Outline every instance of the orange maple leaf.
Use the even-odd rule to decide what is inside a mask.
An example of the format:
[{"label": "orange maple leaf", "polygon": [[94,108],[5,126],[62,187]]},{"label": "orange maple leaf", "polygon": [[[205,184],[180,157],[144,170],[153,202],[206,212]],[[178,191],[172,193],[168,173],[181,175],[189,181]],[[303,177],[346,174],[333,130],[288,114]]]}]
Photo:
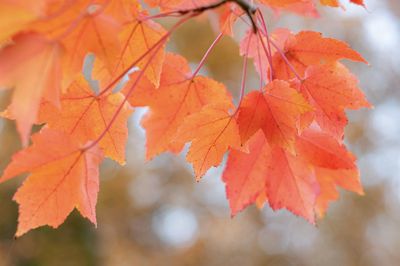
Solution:
[{"label": "orange maple leaf", "polygon": [[[276,50],[268,41],[266,37],[258,33],[256,33],[252,30],[248,30],[243,38],[240,43],[240,53],[242,56],[247,54],[247,57],[252,59],[256,70],[264,82],[270,81],[270,76],[268,75],[270,70],[270,64],[268,56],[268,53],[275,54]],[[291,33],[288,29],[278,28],[271,33],[269,37],[278,47],[283,47],[285,42]],[[247,45],[249,45],[249,49],[247,49]],[[248,43],[250,38],[250,43]]]},{"label": "orange maple leaf", "polygon": [[252,91],[244,99],[239,109],[239,114],[238,121],[242,143],[244,143],[255,133],[260,129],[262,129],[267,139],[271,145],[276,145],[293,150],[293,146],[295,141],[295,137],[298,131],[297,126],[297,122],[300,116],[312,110],[311,106],[307,102],[300,93],[290,87],[289,83],[279,80],[275,80],[266,86],[265,92]]},{"label": "orange maple leaf", "polygon": [[316,4],[312,1],[305,1],[303,2],[298,2],[290,5],[285,8],[285,10],[300,15],[313,18],[318,18],[321,16],[320,15],[316,7]]},{"label": "orange maple leaf", "polygon": [[233,37],[233,29],[234,25],[238,18],[244,14],[244,11],[237,5],[233,3],[231,3],[223,6],[217,10],[217,11],[219,15],[219,27],[221,31],[225,34],[230,36]]},{"label": "orange maple leaf", "polygon": [[313,129],[307,129],[297,138],[296,145],[296,151],[302,159],[306,161],[315,166],[320,167],[334,169],[352,169],[356,168],[355,161],[355,157],[351,153],[346,150],[345,146],[341,144],[334,138],[323,132]]},{"label": "orange maple leaf", "polygon": [[223,108],[216,106],[206,106],[200,111],[186,118],[184,122],[181,126],[176,136],[176,140],[180,142],[191,142],[191,146],[186,158],[188,162],[192,163],[195,171],[196,179],[199,180],[206,172],[210,167],[219,165],[222,161],[224,155],[228,150],[230,148],[239,148],[241,144],[240,140],[239,131],[235,117],[229,114],[227,108]]},{"label": "orange maple leaf", "polygon": [[248,152],[233,150],[229,154],[226,168],[223,175],[223,179],[226,185],[227,195],[233,215],[250,204],[255,203],[261,207],[267,200],[273,209],[285,208],[298,215],[302,216],[312,223],[315,223],[315,213],[321,218],[328,207],[328,203],[338,197],[337,186],[361,194],[363,193],[359,179],[359,174],[355,164],[355,157],[347,151],[345,147],[332,137],[316,128],[309,128],[296,138],[296,150],[294,155],[278,147],[271,147],[263,134],[259,131],[249,139]]},{"label": "orange maple leaf", "polygon": [[101,151],[96,146],[86,151],[75,138],[67,134],[45,128],[39,133],[32,136],[33,145],[13,155],[12,161],[5,170],[0,180],[2,182],[28,171],[30,174],[15,194],[14,199],[19,205],[19,222],[16,236],[18,237],[30,230],[47,224],[55,228],[62,224],[75,207],[81,214],[96,225],[96,218],[95,209],[99,187],[98,172],[98,167],[103,158]]},{"label": "orange maple leaf", "polygon": [[315,171],[318,182],[320,185],[320,193],[317,198],[315,209],[315,211],[318,217],[323,218],[330,202],[338,199],[339,195],[337,188],[339,186],[349,191],[355,192],[360,195],[364,195],[364,194],[360,180],[360,174],[358,169],[343,170],[341,169],[332,169],[316,167]]},{"label": "orange maple leaf", "polygon": [[365,6],[364,0],[350,0],[350,2],[358,5]]},{"label": "orange maple leaf", "polygon": [[261,3],[266,4],[273,7],[284,7],[292,4],[304,2],[308,2],[311,0],[260,0]]},{"label": "orange maple leaf", "polygon": [[[248,144],[249,153],[233,149],[229,154],[226,166],[222,178],[226,185],[226,194],[229,201],[232,216],[233,216],[250,204],[254,203],[259,195],[264,195],[266,180],[265,174],[268,169],[268,163],[270,159],[271,148],[267,143],[264,134],[260,131],[259,131],[251,137]],[[265,197],[260,201],[265,202]]]},{"label": "orange maple leaf", "polygon": [[358,109],[364,107],[371,107],[358,85],[358,80],[343,64],[338,63],[330,65],[312,66],[307,69],[305,75],[305,80],[297,83],[298,88],[311,105],[314,107],[315,111],[304,115],[301,121],[303,127],[309,126],[310,120],[315,119],[321,128],[328,132],[339,139],[343,137],[345,127],[347,123],[347,119],[344,111],[346,108],[353,109]]},{"label": "orange maple leaf", "polygon": [[[341,5],[340,6],[340,1],[338,0],[320,0],[321,4],[328,6],[335,7],[340,7]],[[351,3],[356,4],[362,6],[366,7],[365,6],[364,1],[362,0],[349,0]]]},{"label": "orange maple leaf", "polygon": [[[117,53],[112,53],[112,63],[103,60],[101,61],[96,61],[94,66],[93,75],[96,79],[99,79],[103,87],[111,83],[114,79],[127,71],[131,67],[143,68],[147,63],[147,61],[151,60],[145,72],[145,76],[157,87],[159,86],[161,71],[165,55],[163,38],[166,33],[162,26],[150,20],[146,19],[147,13],[134,10],[136,16],[126,23],[125,23],[118,37],[118,41],[122,44],[122,49]],[[131,65],[136,62],[133,66]]]},{"label": "orange maple leaf", "polygon": [[185,0],[145,0],[146,3],[152,7],[157,7],[164,11],[179,10],[188,10],[206,6],[217,3],[219,1],[213,0],[189,0],[191,1]]},{"label": "orange maple leaf", "polygon": [[27,146],[32,124],[37,121],[38,108],[43,97],[55,105],[59,104],[60,82],[62,74],[60,64],[60,57],[63,51],[59,44],[48,40],[39,34],[33,33],[23,33],[16,35],[13,39],[13,43],[7,46],[0,51],[0,88],[14,88],[11,104],[8,109],[9,115],[16,119],[17,127],[21,137],[23,145]]},{"label": "orange maple leaf", "polygon": [[144,0],[145,3],[152,7],[156,7],[159,8],[164,11],[174,10],[178,10],[185,1],[183,0]]},{"label": "orange maple leaf", "polygon": [[[109,68],[115,63],[115,56],[120,53],[121,47],[118,37],[121,27],[120,21],[110,15],[103,12],[102,11],[107,2],[106,0],[95,2],[88,0],[77,0],[72,4],[64,8],[65,10],[56,16],[52,16],[36,22],[30,25],[29,29],[45,34],[48,38],[59,40],[65,48],[66,52],[62,58],[63,75],[63,87],[64,89],[81,73],[85,57],[90,53],[92,53]],[[48,9],[53,10],[59,9],[62,1],[49,2]]]},{"label": "orange maple leaf", "polygon": [[347,190],[355,192],[361,195],[364,193],[359,179],[359,172],[355,164],[355,157],[347,150],[345,146],[324,132],[314,129],[307,129],[298,138],[296,144],[296,150],[300,158],[312,165],[320,187],[320,192],[318,195],[315,208],[316,213],[319,217],[323,217],[329,202],[338,199],[338,193],[335,187],[339,186]]},{"label": "orange maple leaf", "polygon": [[260,76],[263,81],[265,82],[269,81],[268,73],[270,68],[268,54],[269,50],[268,49],[270,46],[267,45],[267,39],[263,36],[259,39],[259,34],[255,34],[253,30],[248,30],[243,38],[240,43],[240,54],[249,58],[253,59],[254,66],[257,72]]},{"label": "orange maple leaf", "polygon": [[116,19],[121,23],[124,24],[130,22],[128,21],[132,21],[137,14],[137,11],[141,9],[141,7],[140,3],[136,0],[104,0],[107,1],[105,6],[104,13],[109,15]]},{"label": "orange maple leaf", "polygon": [[[345,43],[335,39],[322,37],[321,33],[309,31],[303,31],[295,35],[290,35],[286,41],[283,48],[282,48],[284,55],[289,63],[293,66],[298,75],[303,76],[304,73],[307,67],[311,65],[317,65],[322,62],[327,63],[333,63],[340,59],[348,59],[354,61],[367,63],[367,61],[358,53],[352,49]],[[288,80],[296,76],[295,74],[290,68],[279,52],[276,52],[273,57],[273,64],[275,77],[279,79]]]},{"label": "orange maple leaf", "polygon": [[275,210],[285,208],[289,210],[295,214],[303,217],[311,223],[315,223],[314,207],[316,199],[316,196],[319,192],[319,186],[310,166],[302,160],[281,148],[275,147],[271,152],[271,159],[268,165],[268,170],[266,174],[266,193],[270,206]]},{"label": "orange maple leaf", "polygon": [[[131,115],[132,111],[127,103],[124,103],[124,96],[120,93],[110,93],[97,96],[91,89],[88,84],[81,75],[77,80],[72,83],[65,94],[61,96],[61,108],[59,109],[48,103],[43,103],[40,109],[39,119],[41,123],[47,123],[48,127],[65,132],[82,142],[86,142],[90,140],[96,140],[103,132],[107,132],[99,142],[100,147],[104,152],[105,156],[115,160],[121,164],[125,164],[125,147],[128,135],[127,122],[128,117]],[[110,124],[115,114],[122,104],[122,108],[112,124]]]},{"label": "orange maple leaf", "polygon": [[[186,117],[201,110],[202,107],[211,104],[217,104],[225,106],[228,108],[232,107],[231,102],[231,97],[224,85],[209,78],[199,76],[191,78],[190,69],[186,61],[183,57],[172,54],[167,54],[163,69],[161,76],[160,87],[156,89],[144,79],[138,84],[129,100],[134,106],[141,106],[146,105],[150,107],[149,111],[143,119],[142,124],[146,131],[147,158],[150,159],[163,152],[170,151],[176,153],[180,152],[183,148],[184,142],[173,141],[179,128]],[[130,88],[132,82],[135,82],[138,74],[134,73],[131,81],[125,88]],[[124,89],[125,93],[127,89]]]}]

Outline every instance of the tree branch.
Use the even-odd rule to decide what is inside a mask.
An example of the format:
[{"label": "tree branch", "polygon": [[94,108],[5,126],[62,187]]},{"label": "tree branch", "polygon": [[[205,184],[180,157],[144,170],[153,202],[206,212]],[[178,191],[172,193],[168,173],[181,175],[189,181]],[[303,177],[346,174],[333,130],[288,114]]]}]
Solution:
[{"label": "tree branch", "polygon": [[235,3],[246,13],[250,20],[253,28],[253,30],[256,34],[257,30],[257,27],[255,22],[253,16],[256,12],[256,7],[252,5],[248,2],[245,0],[222,0],[213,4],[196,8],[195,9],[185,10],[178,11],[178,13],[183,15],[189,13],[201,13],[205,11],[217,8],[229,2],[231,2]]}]

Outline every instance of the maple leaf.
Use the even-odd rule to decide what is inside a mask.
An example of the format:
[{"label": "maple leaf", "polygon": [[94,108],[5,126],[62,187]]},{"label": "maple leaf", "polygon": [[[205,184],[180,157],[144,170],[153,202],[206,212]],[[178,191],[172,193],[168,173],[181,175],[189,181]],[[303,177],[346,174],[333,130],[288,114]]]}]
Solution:
[{"label": "maple leaf", "polygon": [[[317,180],[311,168],[306,162],[278,147],[270,147],[264,135],[256,133],[249,142],[249,152],[238,151],[234,151],[230,153],[228,158],[227,167],[223,175],[226,184],[227,194],[229,200],[233,215],[255,201],[264,192],[263,199],[267,199],[271,207],[275,210],[285,208],[298,215],[302,216],[312,223],[315,223],[314,208],[316,197],[319,192],[319,188]],[[236,170],[235,174],[232,170]]]},{"label": "maple leaf", "polygon": [[17,121],[17,129],[20,134],[23,145],[27,146],[32,124],[37,120],[38,108],[43,97],[55,105],[58,105],[60,86],[61,75],[62,76],[59,57],[62,55],[62,49],[58,43],[50,41],[38,34],[34,33],[22,33],[17,35],[13,39],[13,43],[0,50],[0,88],[14,88],[12,100],[7,112]]},{"label": "maple leaf", "polygon": [[[225,169],[222,178],[226,185],[226,195],[229,201],[232,216],[233,216],[250,204],[254,203],[259,195],[267,195],[264,193],[266,183],[265,174],[268,169],[268,164],[270,157],[271,148],[266,142],[265,137],[261,131],[258,131],[249,141],[248,148],[250,152],[248,153],[234,149],[230,151]],[[265,202],[265,198],[260,201]]]},{"label": "maple leaf", "polygon": [[[49,38],[59,40],[62,44],[66,51],[62,58],[63,76],[63,88],[67,88],[82,70],[84,60],[87,54],[92,53],[109,68],[115,63],[115,57],[121,51],[121,46],[118,38],[118,34],[122,28],[119,21],[115,18],[103,12],[101,12],[106,1],[100,1],[97,3],[87,0],[76,0],[73,5],[69,5],[60,15],[51,17],[44,20],[40,20],[32,24],[29,28],[46,35]],[[63,3],[56,1],[47,8],[53,10],[58,8]]]},{"label": "maple leaf", "polygon": [[103,158],[101,152],[96,146],[88,150],[83,149],[80,143],[73,137],[64,133],[44,128],[41,132],[32,136],[33,145],[13,155],[12,161],[5,170],[0,180],[2,182],[28,171],[30,174],[15,194],[14,199],[19,205],[19,222],[16,236],[18,237],[30,230],[44,225],[48,225],[56,228],[64,221],[74,208],[78,209],[81,214],[96,225],[95,209],[99,187],[98,172],[98,167]]},{"label": "maple leaf", "polygon": [[344,111],[345,108],[356,109],[364,107],[371,107],[364,95],[358,86],[358,81],[356,77],[350,73],[348,69],[340,63],[330,65],[311,66],[307,69],[305,75],[305,80],[296,84],[304,96],[314,108],[316,112],[305,114],[302,118],[303,127],[306,127],[314,117],[321,128],[328,132],[339,139],[343,137],[345,127],[347,123],[347,119]]},{"label": "maple leaf", "polygon": [[157,23],[151,20],[145,18],[148,14],[135,11],[136,13],[133,19],[124,25],[121,32],[118,37],[119,42],[122,44],[122,49],[117,53],[113,53],[112,63],[109,63],[103,60],[95,62],[93,73],[93,76],[98,79],[103,86],[108,84],[113,81],[114,78],[124,73],[131,66],[133,62],[137,62],[136,66],[142,69],[147,63],[147,61],[151,60],[145,72],[146,77],[157,87],[159,86],[161,70],[165,55],[164,47],[166,42],[162,42],[162,39],[166,33],[164,29]]},{"label": "maple leaf", "polygon": [[347,151],[345,147],[329,135],[316,129],[309,128],[296,138],[296,156],[278,147],[273,147],[269,145],[264,135],[259,131],[249,139],[248,152],[236,150],[231,151],[228,157],[227,165],[223,175],[223,179],[226,185],[227,195],[233,215],[240,211],[250,204],[256,203],[261,206],[267,200],[274,210],[285,208],[298,215],[302,216],[312,223],[316,222],[314,213],[322,217],[328,207],[328,203],[338,197],[337,186],[362,194],[358,171],[355,165],[355,157]]},{"label": "maple leaf", "polygon": [[311,106],[307,102],[300,93],[294,89],[285,81],[275,80],[267,85],[264,92],[252,91],[244,99],[239,109],[238,121],[242,143],[244,143],[255,133],[261,128],[267,139],[271,145],[276,145],[293,150],[293,147],[298,129],[297,128],[297,122],[300,116],[312,110]]},{"label": "maple leaf", "polygon": [[315,6],[315,4],[313,0],[259,0],[262,4],[266,5],[276,11],[274,12],[279,14],[280,10],[292,12],[303,16],[313,17],[315,18],[319,17],[319,14]]},{"label": "maple leaf", "polygon": [[[345,43],[335,39],[322,37],[321,33],[309,31],[303,31],[295,35],[290,35],[286,41],[283,48],[283,52],[288,61],[294,68],[297,73],[301,76],[303,75],[307,67],[311,65],[317,65],[322,62],[327,63],[333,63],[340,59],[348,59],[354,61],[367,63],[367,61],[358,53],[352,49]],[[280,53],[276,52],[273,57],[273,64],[275,77],[279,79],[286,80],[293,78],[295,75],[286,62]]]},{"label": "maple leaf", "polygon": [[217,11],[219,15],[219,25],[221,32],[232,37],[233,37],[233,29],[234,25],[238,18],[244,14],[244,12],[238,5],[231,3],[232,4],[227,4],[218,9]]},{"label": "maple leaf", "polygon": [[320,0],[320,2],[323,6],[324,5],[332,7],[339,7],[340,5],[339,0]]},{"label": "maple leaf", "polygon": [[317,198],[315,209],[316,213],[319,217],[323,217],[329,202],[338,199],[338,193],[335,187],[339,186],[347,190],[355,192],[361,195],[364,193],[359,179],[359,172],[355,164],[355,157],[349,152],[347,150],[345,146],[324,132],[310,128],[303,132],[296,142],[296,151],[298,152],[298,156],[312,165],[320,187],[320,192]]},{"label": "maple leaf", "polygon": [[219,28],[222,33],[233,37],[233,26],[239,17],[245,13],[243,9],[239,5],[233,1],[227,1],[222,5],[217,5],[222,2],[215,0],[193,0],[189,1],[181,0],[144,0],[150,6],[159,8],[163,11],[168,12],[166,13],[175,11],[179,13],[191,12],[198,8],[216,5],[216,7],[207,10],[213,15],[217,15],[219,23]]},{"label": "maple leaf", "polygon": [[319,12],[318,11],[314,2],[310,1],[306,1],[304,2],[300,2],[292,4],[285,8],[285,10],[300,15],[313,18],[319,18],[320,16]]},{"label": "maple leaf", "polygon": [[157,7],[164,11],[181,10],[189,10],[210,5],[215,4],[219,1],[215,0],[189,0],[191,1],[183,0],[145,0],[146,3],[152,7]]},{"label": "maple leaf", "polygon": [[122,87],[121,93],[124,94],[131,106],[136,107],[146,107],[155,104],[156,100],[155,95],[158,89],[155,88],[154,84],[143,75],[141,71],[135,71],[129,75],[129,81]]},{"label": "maple leaf", "polygon": [[328,207],[329,202],[333,201],[338,199],[339,195],[337,188],[339,186],[349,191],[355,192],[360,195],[364,195],[361,183],[359,177],[360,175],[357,169],[344,170],[340,169],[332,169],[316,167],[315,170],[316,176],[320,185],[320,193],[317,198],[316,202],[315,211],[319,218],[323,218],[325,214]]},{"label": "maple leaf", "polygon": [[268,5],[274,7],[284,7],[292,4],[304,2],[308,1],[309,3],[309,0],[275,0],[260,0],[260,2]]},{"label": "maple leaf", "polygon": [[[71,84],[66,93],[61,96],[61,108],[59,109],[48,103],[43,103],[40,109],[39,119],[41,123],[47,123],[48,127],[65,132],[74,137],[81,142],[86,142],[90,140],[95,140],[105,132],[107,132],[99,142],[100,147],[104,152],[105,156],[115,160],[121,164],[125,164],[125,147],[128,135],[127,120],[132,112],[127,103],[124,103],[124,97],[122,93],[103,94],[100,96],[95,95],[88,84],[81,75],[79,78]],[[122,108],[114,120],[114,116],[119,108]]]},{"label": "maple leaf", "polygon": [[352,169],[356,168],[355,159],[353,155],[347,151],[344,145],[338,143],[336,139],[323,132],[313,129],[309,128],[302,133],[298,138],[296,142],[296,150],[300,157],[314,166],[333,169]]},{"label": "maple leaf", "polygon": [[315,223],[314,207],[317,195],[319,194],[319,186],[311,167],[301,159],[287,152],[281,148],[275,147],[271,152],[271,159],[268,165],[268,171],[266,175],[266,194],[271,208],[275,210],[285,208],[289,210],[295,214],[303,217],[313,224]]},{"label": "maple leaf", "polygon": [[141,9],[141,7],[140,3],[136,0],[105,0],[108,1],[105,6],[104,13],[109,15],[118,20],[119,22],[123,24],[133,20],[136,15],[137,15],[137,11]]},{"label": "maple leaf", "polygon": [[[260,34],[256,33],[252,30],[248,30],[243,38],[240,43],[240,54],[243,56],[247,55],[247,57],[252,59],[256,70],[259,75],[263,81],[267,83],[270,78],[268,74],[270,70],[270,59],[268,55],[270,49],[271,54],[274,54],[276,51],[275,47],[271,45],[266,37]],[[283,47],[285,42],[292,33],[287,29],[279,28],[276,29],[270,34],[269,39],[273,41],[278,47]],[[249,45],[249,49],[247,49],[247,45]]]},{"label": "maple leaf", "polygon": [[[288,11],[296,13],[300,15],[312,17],[319,17],[319,13],[316,9],[315,4],[313,0],[259,0],[259,2],[272,8],[275,9]],[[340,0],[320,0],[319,2],[323,5],[333,7],[340,7]],[[351,3],[363,6],[365,5],[363,0],[349,0]]]},{"label": "maple leaf", "polygon": [[268,47],[267,42],[268,44],[267,38],[263,37],[259,38],[259,34],[255,34],[252,30],[248,30],[243,38],[240,43],[240,55],[245,56],[252,59],[256,70],[259,75],[260,75],[261,79],[265,82],[269,81],[269,77],[267,76],[269,69],[269,64],[265,64],[269,61],[268,54]]},{"label": "maple leaf", "polygon": [[[335,7],[340,7],[341,5],[340,6],[340,1],[338,0],[320,0],[321,4],[328,6]],[[356,4],[362,6],[366,7],[365,6],[364,1],[362,0],[349,0],[351,3]]]},{"label": "maple leaf", "polygon": [[365,0],[350,0],[350,2],[358,5],[365,6],[364,1]]},{"label": "maple leaf", "polygon": [[[156,155],[166,151],[177,153],[183,149],[184,142],[173,141],[180,126],[184,122],[185,118],[201,110],[204,106],[217,103],[228,108],[232,107],[231,102],[231,97],[228,93],[224,85],[209,78],[199,76],[191,78],[190,69],[186,61],[183,57],[172,54],[167,54],[163,69],[161,76],[160,86],[157,90],[149,84],[150,83],[143,78],[129,99],[133,106],[140,106],[147,105],[151,108],[142,121],[142,125],[146,130],[146,134],[147,158],[150,159]],[[138,74],[133,73],[131,82],[125,88],[131,88],[130,84],[135,81]]]},{"label": "maple leaf", "polygon": [[183,0],[145,0],[145,3],[152,7],[157,7],[164,11],[174,10],[178,10],[182,4],[182,2],[186,2]]},{"label": "maple leaf", "polygon": [[191,142],[191,146],[187,155],[187,161],[193,164],[193,166],[197,180],[199,180],[206,172],[210,167],[219,165],[222,161],[224,155],[229,149],[235,147],[239,148],[241,144],[240,140],[239,131],[235,118],[229,114],[227,108],[223,108],[211,105],[205,107],[200,111],[186,118],[184,122],[180,127],[175,140],[186,142]]}]

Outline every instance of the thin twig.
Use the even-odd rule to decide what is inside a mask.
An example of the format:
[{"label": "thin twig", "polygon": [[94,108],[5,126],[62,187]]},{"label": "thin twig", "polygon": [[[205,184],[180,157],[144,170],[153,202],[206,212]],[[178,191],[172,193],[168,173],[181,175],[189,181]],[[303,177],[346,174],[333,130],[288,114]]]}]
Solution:
[{"label": "thin twig", "polygon": [[242,103],[243,98],[246,85],[247,70],[248,62],[248,55],[251,41],[252,35],[250,35],[248,40],[246,50],[244,56],[243,68],[242,75],[241,87],[240,91],[240,95],[238,105],[232,117],[236,115]]},{"label": "thin twig", "polygon": [[182,10],[170,11],[165,13],[157,14],[153,16],[148,17],[151,18],[158,18],[172,16],[178,14],[183,15],[191,13],[192,14],[200,14],[208,10],[216,9],[217,8],[229,2],[235,3],[246,13],[250,20],[253,28],[253,32],[257,32],[257,26],[253,17],[258,9],[256,7],[245,0],[221,0],[221,1],[208,5],[190,9]]},{"label": "thin twig", "polygon": [[220,33],[219,33],[215,40],[213,42],[207,50],[200,62],[199,64],[193,73],[191,79],[193,79],[198,73],[203,65],[204,65],[205,61],[212,50],[216,45],[221,38],[222,38],[223,34],[222,32]]}]

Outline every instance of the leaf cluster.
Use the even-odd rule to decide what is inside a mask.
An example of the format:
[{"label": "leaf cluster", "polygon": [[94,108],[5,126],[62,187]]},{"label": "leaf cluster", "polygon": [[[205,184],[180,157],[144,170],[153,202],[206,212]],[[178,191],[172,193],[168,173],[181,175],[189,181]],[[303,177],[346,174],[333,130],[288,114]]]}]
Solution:
[{"label": "leaf cluster", "polygon": [[[345,43],[312,31],[292,32],[287,29],[276,29],[270,34],[261,8],[293,12],[307,16],[318,16],[317,3],[333,7],[341,6],[338,0],[259,0],[253,5],[241,1],[187,0],[145,0],[148,10],[135,0],[40,0],[36,1],[0,0],[0,88],[14,90],[9,107],[1,113],[4,118],[15,120],[24,148],[15,154],[0,179],[1,183],[23,173],[30,173],[14,196],[19,206],[19,223],[16,237],[42,225],[58,227],[75,208],[96,225],[95,210],[99,188],[99,166],[105,157],[125,165],[125,148],[128,135],[127,122],[135,107],[149,107],[142,121],[146,134],[147,160],[165,152],[180,153],[186,143],[190,143],[187,161],[192,164],[197,181],[212,167],[220,165],[224,155],[228,153],[227,165],[222,178],[226,185],[227,195],[233,215],[255,202],[260,207],[267,203],[275,210],[285,208],[313,223],[317,217],[323,217],[330,201],[338,198],[337,186],[363,194],[354,157],[343,144],[344,131],[347,121],[345,110],[371,107],[359,88],[357,78],[340,61],[344,59],[366,63],[365,59]],[[244,59],[243,78],[239,103],[235,105],[225,85],[208,77],[198,74],[208,56],[219,40],[233,35],[233,25],[241,22],[249,28],[239,44],[240,52]],[[166,51],[166,44],[175,30],[190,19],[211,12],[218,15],[220,33],[207,51],[196,69],[192,72],[184,57]],[[95,92],[82,74],[82,66],[87,54],[94,54],[96,58],[92,75],[100,83],[100,91]],[[244,96],[248,59],[253,61],[260,78],[260,86]],[[154,20],[177,16],[177,22],[168,30]],[[41,131],[31,136],[31,129],[34,124],[42,125]],[[113,90],[125,77],[129,78],[120,91]],[[148,15],[151,8],[159,10],[155,15]],[[349,0],[363,7],[363,1]]]}]

